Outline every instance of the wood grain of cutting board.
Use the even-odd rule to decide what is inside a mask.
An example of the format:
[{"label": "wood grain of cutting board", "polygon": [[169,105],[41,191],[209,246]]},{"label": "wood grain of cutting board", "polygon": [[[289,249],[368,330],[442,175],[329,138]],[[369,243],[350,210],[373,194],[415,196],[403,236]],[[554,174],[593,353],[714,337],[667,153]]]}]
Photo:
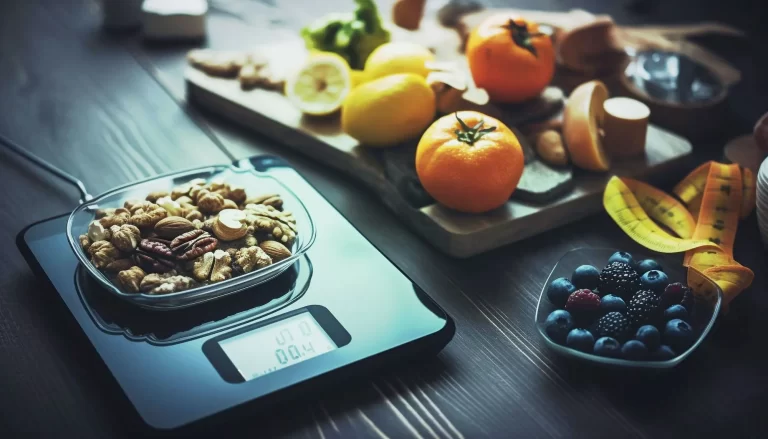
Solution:
[{"label": "wood grain of cutting board", "polygon": [[[582,218],[601,210],[602,191],[609,175],[550,168],[532,157],[531,151],[527,150],[526,169],[518,191],[506,205],[486,214],[479,215],[456,212],[435,203],[421,188],[414,170],[415,141],[387,149],[367,149],[341,131],[338,117],[318,118],[304,116],[280,93],[259,89],[243,91],[236,80],[213,77],[190,67],[186,72],[187,96],[193,104],[204,107],[358,179],[372,189],[382,201],[415,231],[440,250],[455,257],[469,257],[529,237]],[[679,168],[692,150],[689,141],[651,125],[647,137],[646,157],[615,163],[611,173],[643,179],[654,178]],[[392,39],[417,41],[435,49],[437,59],[466,62],[458,50],[461,40],[456,32],[441,26],[434,20],[425,19],[419,32],[396,31]],[[551,117],[562,108],[562,93],[557,88],[550,88],[537,100],[521,105],[495,109],[502,121],[513,127]],[[304,58],[306,52],[299,38],[295,40],[275,42],[263,50],[271,61],[270,68],[288,71]]]}]

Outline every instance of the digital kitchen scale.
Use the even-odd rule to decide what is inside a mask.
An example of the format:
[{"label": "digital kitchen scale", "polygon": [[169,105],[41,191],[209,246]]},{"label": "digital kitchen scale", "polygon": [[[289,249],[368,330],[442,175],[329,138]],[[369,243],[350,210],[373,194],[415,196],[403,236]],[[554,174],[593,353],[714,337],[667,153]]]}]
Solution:
[{"label": "digital kitchen scale", "polygon": [[266,407],[260,403],[284,400],[303,391],[305,399],[317,395],[305,393],[316,386],[369,371],[412,354],[437,354],[451,339],[455,330],[453,321],[438,305],[373,246],[350,223],[284,161],[270,156],[257,156],[237,163],[273,175],[294,191],[310,212],[317,228],[317,239],[308,252],[283,274],[264,284],[217,300],[170,312],[145,310],[110,294],[99,286],[78,263],[66,239],[67,214],[30,225],[18,234],[17,245],[34,271],[48,279],[143,420],[153,428],[167,430],[196,425],[218,414],[238,414]]}]

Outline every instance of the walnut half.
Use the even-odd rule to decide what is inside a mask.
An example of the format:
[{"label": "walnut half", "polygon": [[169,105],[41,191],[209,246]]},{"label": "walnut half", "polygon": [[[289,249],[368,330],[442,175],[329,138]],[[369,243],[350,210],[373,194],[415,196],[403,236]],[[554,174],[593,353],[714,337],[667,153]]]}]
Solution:
[{"label": "walnut half", "polygon": [[92,243],[88,250],[91,256],[91,261],[97,268],[102,269],[111,263],[120,258],[121,255],[119,251],[113,244],[108,241],[97,241]]},{"label": "walnut half", "polygon": [[168,273],[163,274],[153,273],[145,276],[140,284],[140,290],[148,294],[155,295],[168,294],[185,290],[195,286],[195,281],[190,277]]},{"label": "walnut half", "polygon": [[131,268],[119,272],[117,276],[118,282],[123,288],[125,290],[131,293],[138,293],[140,290],[140,285],[146,274],[142,269],[136,266],[132,266]]},{"label": "walnut half", "polygon": [[216,250],[213,255],[214,257],[214,262],[210,278],[210,281],[214,283],[226,280],[232,278],[232,270],[230,266],[231,262],[231,256],[226,251],[220,250]]},{"label": "walnut half", "polygon": [[129,220],[130,224],[142,228],[149,228],[154,227],[155,224],[167,216],[168,212],[161,207],[151,202],[144,201],[136,204],[131,207],[131,216]]},{"label": "walnut half", "polygon": [[130,253],[136,249],[141,239],[141,234],[139,229],[135,226],[129,224],[125,224],[120,226],[115,225],[110,228],[112,236],[111,243],[117,248],[122,251]]},{"label": "walnut half", "polygon": [[[118,208],[114,209],[106,209],[101,213],[105,214],[98,221],[106,228],[110,228],[115,225],[121,225],[127,223],[130,217],[130,213],[128,209],[124,208]],[[99,212],[97,210],[97,217],[99,216]]]},{"label": "walnut half", "polygon": [[201,282],[207,281],[210,277],[214,262],[214,256],[213,252],[209,252],[204,254],[195,260],[193,266],[193,275],[195,279]]},{"label": "walnut half", "polygon": [[235,258],[234,264],[241,269],[243,273],[248,273],[255,270],[268,266],[272,264],[272,260],[268,254],[264,250],[257,246],[253,246],[251,247],[243,248],[237,251]]}]

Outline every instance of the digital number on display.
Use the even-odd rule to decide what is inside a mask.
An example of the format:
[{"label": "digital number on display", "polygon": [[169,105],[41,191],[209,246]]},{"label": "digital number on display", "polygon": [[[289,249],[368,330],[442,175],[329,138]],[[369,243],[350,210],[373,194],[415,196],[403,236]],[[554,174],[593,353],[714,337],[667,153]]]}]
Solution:
[{"label": "digital number on display", "polygon": [[309,312],[305,312],[227,339],[220,342],[220,346],[232,362],[244,379],[248,380],[256,378],[331,351],[338,347]]}]

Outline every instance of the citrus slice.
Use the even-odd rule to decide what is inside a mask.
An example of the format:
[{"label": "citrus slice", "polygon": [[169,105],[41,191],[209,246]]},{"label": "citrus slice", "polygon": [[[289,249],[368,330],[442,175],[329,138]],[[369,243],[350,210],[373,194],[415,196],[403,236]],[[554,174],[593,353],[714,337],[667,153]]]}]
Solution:
[{"label": "citrus slice", "polygon": [[351,79],[350,70],[344,59],[335,54],[322,53],[311,55],[300,69],[286,81],[285,94],[293,104],[305,114],[319,116],[331,114],[339,109],[351,88]]},{"label": "citrus slice", "polygon": [[596,79],[583,84],[574,89],[567,101],[563,115],[563,136],[572,161],[578,167],[591,171],[604,172],[609,170],[610,162],[603,148],[599,128],[603,125],[604,115],[603,103],[608,99],[608,91],[605,85]]}]

